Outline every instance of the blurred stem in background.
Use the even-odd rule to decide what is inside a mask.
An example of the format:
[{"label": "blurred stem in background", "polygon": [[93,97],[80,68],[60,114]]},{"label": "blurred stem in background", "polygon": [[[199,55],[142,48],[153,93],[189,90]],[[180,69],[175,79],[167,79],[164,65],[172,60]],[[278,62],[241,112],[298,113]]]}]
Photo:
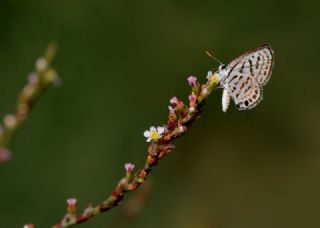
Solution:
[{"label": "blurred stem in background", "polygon": [[27,79],[27,83],[19,94],[17,102],[16,107],[15,113],[11,114],[6,114],[0,127],[0,163],[7,161],[11,159],[11,153],[8,148],[16,132],[24,122],[27,118],[34,105],[44,92],[52,85],[57,85],[61,82],[55,70],[51,65],[55,57],[57,49],[56,45],[52,42],[47,48],[43,56],[37,59],[35,66],[35,71],[29,74]]},{"label": "blurred stem in background", "polygon": [[129,199],[122,205],[120,213],[117,218],[114,225],[111,227],[124,227],[128,226],[131,221],[140,213],[145,206],[150,197],[151,190],[152,186],[152,184],[150,180],[148,180],[138,189],[134,196]]}]

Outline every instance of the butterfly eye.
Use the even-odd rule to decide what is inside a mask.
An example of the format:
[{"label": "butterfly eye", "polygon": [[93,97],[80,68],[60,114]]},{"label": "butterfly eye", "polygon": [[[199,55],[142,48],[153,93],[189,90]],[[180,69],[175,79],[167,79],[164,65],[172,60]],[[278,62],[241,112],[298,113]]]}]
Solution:
[{"label": "butterfly eye", "polygon": [[219,66],[219,70],[222,70],[226,68],[226,65],[223,64]]}]

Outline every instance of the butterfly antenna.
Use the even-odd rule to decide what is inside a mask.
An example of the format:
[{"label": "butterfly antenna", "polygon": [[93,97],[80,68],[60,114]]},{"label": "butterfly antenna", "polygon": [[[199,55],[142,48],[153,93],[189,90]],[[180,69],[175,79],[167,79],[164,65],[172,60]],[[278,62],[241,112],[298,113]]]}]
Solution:
[{"label": "butterfly antenna", "polygon": [[220,61],[209,52],[210,51],[205,50],[205,53],[211,58],[216,61],[221,65],[224,64]]}]

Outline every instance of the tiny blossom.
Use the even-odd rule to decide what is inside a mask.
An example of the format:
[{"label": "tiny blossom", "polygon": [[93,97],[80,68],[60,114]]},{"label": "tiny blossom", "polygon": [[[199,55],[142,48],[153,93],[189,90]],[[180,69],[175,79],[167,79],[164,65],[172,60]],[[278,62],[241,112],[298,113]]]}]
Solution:
[{"label": "tiny blossom", "polygon": [[47,67],[47,62],[45,58],[39,58],[38,60],[37,58],[36,65],[36,69],[39,71],[44,71]]},{"label": "tiny blossom", "polygon": [[189,95],[189,99],[190,103],[195,104],[196,103],[197,97],[192,93],[193,94]]},{"label": "tiny blossom", "polygon": [[5,161],[11,160],[11,153],[8,149],[4,148],[0,148],[0,162]]},{"label": "tiny blossom", "polygon": [[194,113],[195,112],[195,108],[194,107],[190,107],[189,110],[190,114]]},{"label": "tiny blossom", "polygon": [[34,225],[32,224],[27,224],[22,227],[24,228],[34,228]]},{"label": "tiny blossom", "polygon": [[187,79],[189,85],[192,86],[196,86],[197,84],[197,78],[193,76],[189,76]]},{"label": "tiny blossom", "polygon": [[28,80],[29,84],[34,85],[38,83],[39,79],[37,74],[33,72],[34,73],[30,73],[28,76]]},{"label": "tiny blossom", "polygon": [[147,139],[146,141],[148,142],[153,141],[155,142],[159,140],[165,131],[165,128],[163,127],[159,127],[155,128],[153,125],[151,128],[150,126],[150,130],[146,130],[144,133],[144,135]]},{"label": "tiny blossom", "polygon": [[126,162],[125,167],[126,172],[132,172],[135,166],[135,165],[131,163],[127,163]]},{"label": "tiny blossom", "polygon": [[177,97],[172,97],[170,100],[170,102],[171,104],[176,106],[177,104],[178,106],[179,101]]},{"label": "tiny blossom", "polygon": [[87,217],[91,217],[93,213],[94,209],[90,204],[84,211],[83,214],[83,216]]},{"label": "tiny blossom", "polygon": [[71,198],[67,199],[67,201],[68,207],[75,208],[75,207],[77,203],[77,199],[75,198]]},{"label": "tiny blossom", "polygon": [[17,117],[16,119],[15,115],[11,114],[7,114],[4,118],[4,125],[8,128],[14,128],[16,126],[17,122]]},{"label": "tiny blossom", "polygon": [[184,126],[180,126],[178,129],[178,130],[180,133],[185,132],[186,128]]},{"label": "tiny blossom", "polygon": [[208,90],[209,89],[205,87],[204,89],[203,87],[202,94],[203,96],[207,96],[209,92]]}]

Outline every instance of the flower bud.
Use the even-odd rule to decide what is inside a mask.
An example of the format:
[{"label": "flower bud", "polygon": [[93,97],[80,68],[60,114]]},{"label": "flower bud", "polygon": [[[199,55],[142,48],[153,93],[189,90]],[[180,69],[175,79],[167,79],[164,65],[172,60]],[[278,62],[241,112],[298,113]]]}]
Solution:
[{"label": "flower bud", "polygon": [[37,71],[42,72],[46,69],[48,65],[46,59],[44,58],[38,58],[36,62],[36,69]]},{"label": "flower bud", "polygon": [[127,163],[126,162],[125,167],[126,172],[127,172],[131,173],[133,170],[135,166],[135,165],[131,163]]},{"label": "flower bud", "polygon": [[191,95],[189,95],[190,106],[192,107],[196,106],[197,100],[197,98],[193,92]]},{"label": "flower bud", "polygon": [[187,79],[188,83],[191,87],[193,87],[197,86],[197,78],[193,76],[189,76]]},{"label": "flower bud", "polygon": [[67,210],[69,214],[75,214],[76,209],[77,199],[75,198],[71,198],[67,199]]},{"label": "flower bud", "polygon": [[10,151],[6,148],[0,148],[0,162],[4,162],[10,160],[11,160],[11,158],[12,156]]},{"label": "flower bud", "polygon": [[9,129],[13,129],[15,128],[17,124],[17,120],[15,116],[16,115],[11,114],[7,114],[4,118],[4,126]]},{"label": "flower bud", "polygon": [[177,106],[179,103],[180,102],[177,97],[173,97],[170,99],[170,103],[174,106]]}]

